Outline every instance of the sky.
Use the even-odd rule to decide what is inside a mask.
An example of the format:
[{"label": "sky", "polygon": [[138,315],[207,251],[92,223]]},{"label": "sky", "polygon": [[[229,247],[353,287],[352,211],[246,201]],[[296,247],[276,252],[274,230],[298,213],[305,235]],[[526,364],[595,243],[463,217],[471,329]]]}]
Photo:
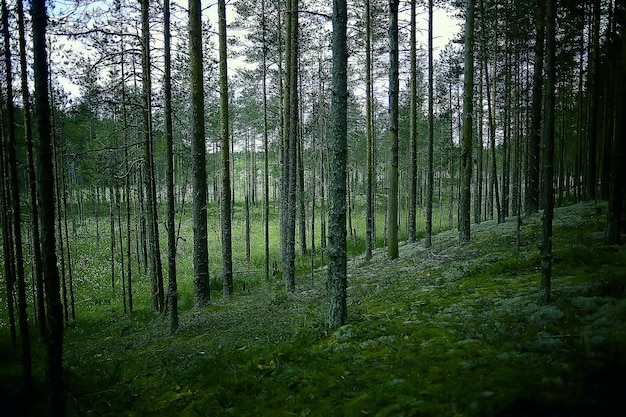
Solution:
[{"label": "sky", "polygon": [[[454,12],[448,12],[443,9],[439,8],[434,10],[433,39],[434,59],[436,60],[440,52],[453,36],[457,35],[463,23],[455,16]],[[425,9],[418,8],[417,13],[417,22],[418,28],[417,41],[426,47],[427,39],[428,17]],[[217,28],[217,8],[214,0],[203,1],[204,12],[203,19],[208,19],[211,23],[212,27]],[[68,79],[57,73],[59,81],[70,97],[80,97],[80,89]],[[229,59],[229,76],[235,74],[237,69],[249,65],[244,62],[244,58]],[[56,2],[53,10],[58,11],[71,7],[72,2],[66,2],[62,0]],[[234,6],[227,4],[227,17],[230,22],[234,17]],[[400,20],[408,22],[409,18],[408,13],[408,7],[405,12],[401,12]],[[236,33],[231,29],[228,36],[241,36],[241,33]],[[186,7],[186,0],[176,2],[183,7]],[[76,44],[76,48],[80,48],[80,44]],[[152,39],[159,39],[156,36]],[[66,39],[61,42],[68,42]]]}]

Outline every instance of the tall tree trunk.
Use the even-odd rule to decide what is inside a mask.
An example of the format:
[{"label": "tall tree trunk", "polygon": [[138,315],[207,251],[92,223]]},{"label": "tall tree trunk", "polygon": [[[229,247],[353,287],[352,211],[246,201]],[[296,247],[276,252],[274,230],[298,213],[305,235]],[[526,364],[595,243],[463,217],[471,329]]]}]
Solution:
[{"label": "tall tree trunk", "polygon": [[167,200],[167,220],[168,242],[168,278],[167,301],[167,309],[169,317],[170,331],[173,333],[177,331],[179,326],[178,313],[178,303],[177,280],[176,261],[177,239],[175,221],[174,171],[173,135],[172,110],[171,65],[170,12],[170,0],[164,0],[163,4],[164,26],[164,107],[166,146],[166,178]]},{"label": "tall tree trunk", "polygon": [[387,226],[389,234],[388,251],[388,256],[392,259],[396,259],[399,253],[398,248],[398,150],[399,146],[398,133],[399,97],[399,54],[398,31],[398,14],[399,0],[389,0],[389,47],[390,53],[389,76],[389,143],[390,147],[389,176],[389,186],[387,202],[388,212]]},{"label": "tall tree trunk", "polygon": [[284,143],[282,191],[281,254],[283,266],[283,278],[287,292],[293,292],[295,288],[295,254],[296,186],[296,143],[298,131],[298,40],[298,0],[289,0],[287,13],[286,62],[287,66],[286,71],[285,118],[285,134]]},{"label": "tall tree trunk", "polygon": [[[15,256],[12,227],[11,222],[11,200],[9,170],[7,161],[5,136],[3,132],[4,128],[4,124],[0,122],[0,142],[1,150],[0,154],[1,196],[2,205],[3,245],[6,291],[7,310],[9,322],[9,329],[13,348],[16,348],[16,343],[17,333],[15,315],[15,279],[16,275]],[[3,107],[3,98],[0,98],[0,107]]]},{"label": "tall tree trunk", "polygon": [[460,186],[459,219],[459,243],[466,243],[470,241],[470,218],[471,196],[472,155],[473,111],[473,81],[474,55],[473,51],[474,47],[474,10],[475,8],[473,0],[467,0],[465,28],[465,71],[464,75],[463,126],[463,133],[461,146],[460,163]]},{"label": "tall tree trunk", "polygon": [[231,219],[232,211],[230,195],[231,190],[229,128],[228,97],[227,54],[226,23],[225,0],[218,0],[219,32],[219,66],[220,88],[220,127],[222,174],[221,217],[221,226],[222,232],[221,236],[222,250],[223,280],[223,297],[227,297],[233,294],[232,246],[232,240]]},{"label": "tall tree trunk", "polygon": [[483,75],[482,73],[483,69],[482,65],[479,65],[479,96],[478,103],[482,103],[478,107],[478,120],[477,127],[478,125],[477,155],[476,180],[475,183],[474,208],[474,223],[479,224],[482,218],[483,180],[483,155],[484,151],[483,142],[483,118],[484,114],[483,107]]},{"label": "tall tree trunk", "polygon": [[[614,111],[616,116],[615,131],[613,142],[611,166],[609,181],[609,200],[606,231],[606,240],[609,245],[622,243],[621,235],[622,231],[624,200],[626,170],[623,159],[626,155],[626,118],[622,116],[626,110],[626,82],[623,76],[616,78],[616,99]],[[616,20],[620,21],[619,36],[615,37],[621,41],[616,45],[619,51],[616,66],[616,74],[626,74],[626,0],[617,0],[616,5]]]},{"label": "tall tree trunk", "polygon": [[365,0],[366,37],[365,52],[366,56],[365,60],[366,82],[366,129],[367,163],[366,218],[366,259],[371,259],[373,246],[375,245],[374,236],[375,209],[374,202],[374,151],[372,119],[373,114],[372,103],[372,82],[371,59],[371,21],[370,0]]},{"label": "tall tree trunk", "polygon": [[191,139],[193,180],[192,185],[194,198],[192,211],[194,238],[194,252],[193,256],[194,272],[194,306],[198,308],[206,306],[210,301],[210,289],[208,259],[207,192],[204,99],[203,64],[201,12],[201,0],[191,0],[189,4],[189,38],[191,83]]},{"label": "tall tree trunk", "polygon": [[46,35],[47,14],[44,0],[33,0],[31,9],[33,41],[33,69],[35,89],[35,114],[37,123],[36,154],[37,193],[40,211],[40,223],[43,273],[45,285],[47,321],[47,334],[45,339],[47,358],[46,363],[49,404],[48,408],[51,416],[61,417],[66,415],[65,388],[63,373],[63,315],[60,294],[60,283],[57,265],[55,235],[54,182],[51,141],[50,108],[48,94],[48,67],[46,53]]},{"label": "tall tree trunk", "polygon": [[305,171],[304,164],[304,158],[303,139],[300,128],[297,143],[297,201],[298,205],[297,209],[298,215],[299,238],[300,248],[300,255],[306,255],[307,251],[306,226],[306,207],[305,202],[306,198],[304,184],[304,175]]},{"label": "tall tree trunk", "polygon": [[539,210],[539,178],[541,130],[543,87],[544,46],[545,30],[545,0],[539,0],[535,17],[536,21],[536,31],[534,64],[532,98],[532,123],[528,146],[527,157],[526,185],[525,202],[525,214],[528,215],[535,213]]},{"label": "tall tree trunk", "polygon": [[411,244],[416,241],[417,177],[417,130],[416,126],[417,118],[417,78],[416,45],[416,32],[417,28],[416,21],[416,0],[411,0],[410,5],[410,69],[411,73],[410,78],[410,107],[409,114],[410,160],[409,197],[409,205],[407,221],[408,225],[408,240]]},{"label": "tall tree trunk", "polygon": [[[126,222],[126,233],[127,279],[128,309],[132,314],[133,308],[132,285],[132,269],[131,246],[131,202],[130,171],[129,154],[128,150],[129,140],[128,130],[129,126],[128,121],[128,115],[126,103],[127,96],[125,83],[121,82],[122,98],[122,115],[123,123],[124,147],[124,161],[125,181],[126,198],[125,202]],[[121,80],[125,80],[125,68],[124,63],[125,47],[122,40],[121,73]]]},{"label": "tall tree trunk", "polygon": [[143,74],[142,85],[143,107],[143,131],[145,166],[144,178],[146,191],[147,233],[149,265],[149,274],[151,282],[151,310],[162,312],[164,308],[164,295],[162,269],[160,254],[156,193],[154,161],[154,149],[152,125],[151,96],[151,74],[149,8],[149,0],[141,0],[142,50],[142,62]]},{"label": "tall tree trunk", "polygon": [[267,57],[268,51],[266,33],[265,0],[262,0],[262,45],[263,51],[262,74],[263,96],[263,149],[264,157],[263,161],[264,169],[263,173],[264,183],[263,193],[264,223],[264,231],[265,259],[264,263],[265,269],[265,278],[269,281],[270,261],[269,216],[270,212],[269,207],[269,152],[268,129],[267,89]]},{"label": "tall tree trunk", "polygon": [[434,71],[433,62],[433,0],[429,0],[428,3],[428,132],[427,155],[427,191],[426,204],[425,227],[425,235],[424,246],[429,249],[432,245],[432,230],[433,208],[434,180],[434,114],[433,110],[434,100],[434,82],[433,75]]},{"label": "tall tree trunk", "polygon": [[328,273],[328,298],[329,302],[326,318],[327,328],[336,328],[344,325],[347,319],[347,283],[346,232],[346,172],[347,150],[347,13],[347,0],[333,0],[333,35],[332,39],[333,61],[333,89],[331,113],[332,132],[330,137],[329,150],[329,226],[330,230],[328,252],[329,256]]},{"label": "tall tree trunk", "polygon": [[44,288],[41,254],[39,223],[39,211],[37,201],[36,181],[35,174],[33,141],[31,111],[28,84],[28,70],[26,60],[26,45],[23,3],[22,0],[18,0],[16,4],[19,24],[18,30],[19,34],[20,66],[21,79],[22,101],[24,116],[24,128],[25,140],[27,147],[28,176],[31,208],[32,226],[33,262],[34,262],[35,278],[37,292],[36,297],[36,302],[37,320],[41,338],[45,335],[46,330]]},{"label": "tall tree trunk", "polygon": [[599,126],[599,121],[601,102],[600,91],[601,93],[600,73],[599,69],[600,65],[600,36],[601,4],[601,0],[593,0],[593,14],[591,55],[589,65],[589,123],[587,132],[588,142],[587,175],[585,179],[585,191],[586,199],[591,200],[596,199],[597,177],[597,150],[598,136],[600,131]]},{"label": "tall tree trunk", "polygon": [[540,301],[545,304],[550,302],[552,259],[552,246],[553,234],[552,227],[554,204],[554,146],[555,124],[555,81],[556,74],[555,65],[555,58],[556,42],[555,37],[556,27],[556,0],[546,0],[546,63],[545,96],[544,101],[545,111],[543,145],[543,201],[544,211],[542,221],[541,266],[541,278],[539,291]]},{"label": "tall tree trunk", "polygon": [[15,253],[15,268],[18,290],[18,317],[22,346],[22,371],[25,392],[30,395],[33,383],[32,374],[32,366],[30,336],[26,300],[26,291],[21,227],[21,209],[17,169],[16,146],[15,117],[12,82],[12,66],[10,48],[10,39],[8,23],[8,9],[5,0],[2,0],[2,17],[6,78],[7,104],[7,142],[8,166],[11,209],[13,217],[13,241]]}]

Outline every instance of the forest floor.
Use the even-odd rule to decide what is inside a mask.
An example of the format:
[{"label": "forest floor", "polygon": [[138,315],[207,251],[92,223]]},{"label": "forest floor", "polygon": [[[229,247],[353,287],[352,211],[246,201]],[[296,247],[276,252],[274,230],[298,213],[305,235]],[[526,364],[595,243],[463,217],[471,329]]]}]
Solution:
[{"label": "forest floor", "polygon": [[516,217],[500,224],[490,221],[472,227],[472,242],[459,246],[456,230],[435,235],[431,249],[425,249],[422,242],[400,245],[400,258],[390,261],[382,248],[368,261],[360,255],[348,264],[348,324],[328,333],[324,327],[326,270],[298,278],[296,294],[285,294],[280,281],[253,283],[230,299],[216,300],[207,308],[181,311],[180,331],[170,336],[166,319],[141,309],[128,316],[120,313],[95,314],[67,329],[65,356],[68,381],[68,408],[70,416],[592,416],[614,416],[616,408],[623,411],[623,380],[626,373],[626,247],[606,246],[603,241],[607,205],[581,204],[556,209],[554,224],[554,256],[551,304],[541,305],[538,298],[541,214],[524,218],[518,240]]}]

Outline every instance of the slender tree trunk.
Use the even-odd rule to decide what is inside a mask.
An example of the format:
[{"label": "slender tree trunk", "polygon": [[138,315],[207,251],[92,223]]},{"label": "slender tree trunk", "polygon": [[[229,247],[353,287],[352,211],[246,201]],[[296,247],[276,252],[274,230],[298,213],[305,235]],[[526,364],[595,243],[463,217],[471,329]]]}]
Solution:
[{"label": "slender tree trunk", "polygon": [[366,260],[371,259],[373,246],[375,245],[374,232],[375,213],[374,198],[374,151],[372,119],[372,82],[371,59],[371,21],[370,0],[365,0],[366,38],[365,52],[366,56],[365,60],[366,74],[366,118],[367,174],[366,207]]},{"label": "slender tree trunk", "polygon": [[201,15],[201,0],[191,0],[189,4],[189,28],[191,84],[191,138],[193,179],[192,184],[194,198],[192,208],[194,239],[194,252],[193,256],[194,270],[194,307],[199,308],[206,306],[210,301],[210,289],[208,259],[207,191],[204,99],[202,34]]},{"label": "slender tree trunk", "polygon": [[398,131],[399,97],[399,55],[398,32],[398,14],[399,0],[389,0],[389,38],[390,56],[389,79],[389,142],[390,146],[389,177],[389,186],[387,202],[388,210],[388,214],[387,225],[389,234],[388,251],[388,256],[392,259],[398,258],[398,150],[399,146]]},{"label": "slender tree trunk", "polygon": [[408,224],[408,240],[411,244],[416,241],[417,179],[417,130],[416,126],[417,118],[417,71],[416,48],[416,0],[411,0],[410,5],[410,65],[411,69],[410,88],[410,108],[409,112],[410,116],[409,124],[410,150],[410,167],[409,190],[409,205],[407,222]]},{"label": "slender tree trunk", "polygon": [[33,256],[36,287],[36,302],[37,320],[41,337],[45,336],[46,328],[44,294],[44,287],[42,267],[39,224],[39,211],[37,203],[37,197],[34,158],[31,111],[28,86],[28,72],[26,60],[26,45],[23,3],[22,0],[17,0],[16,4],[19,24],[19,41],[22,102],[24,114],[24,130],[25,140],[27,147],[27,156],[29,187],[31,207]]},{"label": "slender tree trunk", "polygon": [[296,189],[296,143],[298,131],[298,32],[298,0],[289,0],[287,14],[286,62],[287,66],[286,76],[285,121],[285,132],[283,164],[283,201],[281,239],[281,255],[283,266],[283,278],[287,292],[293,292],[295,288],[295,251]]},{"label": "slender tree trunk", "polygon": [[483,82],[482,65],[479,65],[479,79],[478,120],[477,127],[478,125],[477,152],[477,161],[475,186],[474,205],[474,223],[479,224],[482,218],[483,181],[483,155],[484,151],[483,142],[483,102]]},{"label": "slender tree trunk", "polygon": [[332,132],[329,145],[329,226],[330,230],[328,252],[329,256],[328,275],[328,297],[329,303],[326,318],[327,328],[335,328],[344,325],[347,319],[347,278],[346,237],[346,175],[347,147],[347,10],[347,0],[333,0],[333,35],[332,39],[333,61],[333,91],[331,113]]},{"label": "slender tree trunk", "polygon": [[434,71],[433,62],[433,1],[429,0],[428,3],[428,132],[427,155],[427,187],[424,246],[429,249],[432,245],[432,229],[433,207],[434,181],[434,113],[433,109],[434,101],[434,79],[433,75]]},{"label": "slender tree trunk", "polygon": [[33,41],[33,67],[35,90],[35,114],[37,123],[36,154],[37,193],[40,211],[42,262],[45,286],[47,317],[47,334],[45,339],[47,358],[46,364],[47,376],[47,392],[49,396],[49,412],[51,416],[61,417],[66,415],[65,388],[63,373],[63,315],[60,294],[60,287],[56,256],[54,198],[54,182],[51,141],[50,108],[48,94],[48,69],[45,38],[47,19],[45,0],[33,0],[31,9]]},{"label": "slender tree trunk", "polygon": [[149,8],[149,0],[141,0],[142,40],[142,62],[143,74],[142,85],[143,107],[143,131],[145,166],[144,176],[146,192],[147,232],[147,236],[149,263],[149,274],[152,286],[151,293],[151,310],[162,312],[164,308],[164,295],[158,225],[154,161],[154,149],[152,125],[151,96],[151,74]]},{"label": "slender tree trunk", "polygon": [[465,58],[464,91],[463,111],[464,115],[460,162],[460,186],[459,219],[459,243],[466,243],[470,241],[470,222],[471,192],[472,156],[473,110],[473,89],[474,55],[473,51],[474,47],[474,0],[467,0],[465,28]]},{"label": "slender tree trunk", "polygon": [[269,206],[269,152],[268,129],[267,89],[267,57],[268,51],[266,33],[265,0],[262,0],[262,42],[263,54],[262,73],[263,95],[263,148],[264,158],[263,162],[264,166],[264,186],[263,190],[264,194],[264,227],[265,259],[264,263],[265,269],[265,279],[269,280],[270,249],[269,218],[270,213]]},{"label": "slender tree trunk", "polygon": [[6,143],[8,158],[9,187],[11,199],[11,210],[13,217],[13,242],[15,253],[15,268],[18,291],[18,317],[22,347],[22,373],[25,392],[30,395],[33,383],[30,336],[26,300],[26,292],[21,224],[21,209],[17,168],[15,121],[15,115],[13,99],[12,76],[12,66],[10,48],[10,39],[8,23],[8,9],[5,0],[2,0],[2,16],[6,78],[7,103],[7,143]]},{"label": "slender tree trunk", "polygon": [[299,231],[300,255],[306,255],[307,251],[306,226],[306,207],[305,202],[306,198],[304,184],[304,175],[305,171],[304,167],[303,142],[301,135],[299,135],[297,150],[298,184],[297,183],[298,191],[298,215]]},{"label": "slender tree trunk", "polygon": [[598,136],[600,131],[599,126],[599,121],[601,102],[600,91],[601,93],[600,76],[600,36],[601,4],[601,0],[593,0],[593,14],[591,55],[589,65],[589,123],[587,132],[588,142],[587,175],[585,179],[585,193],[587,201],[596,199],[597,179],[597,152]]},{"label": "slender tree trunk", "polygon": [[[622,116],[626,110],[626,82],[623,76],[616,79],[616,99],[614,112],[616,117],[615,134],[613,142],[611,166],[609,181],[609,200],[606,231],[606,242],[610,245],[623,243],[621,235],[622,232],[625,184],[626,171],[624,161],[626,154],[626,118]],[[620,33],[616,38],[622,40],[618,43],[619,53],[616,65],[617,74],[626,74],[626,0],[617,0],[616,5],[616,19],[621,22]]]},{"label": "slender tree trunk", "polygon": [[220,129],[222,160],[222,176],[221,221],[222,234],[221,238],[222,248],[223,280],[223,297],[230,297],[233,293],[232,247],[232,240],[231,219],[232,211],[230,195],[231,190],[229,128],[228,97],[227,54],[226,23],[225,0],[218,0],[219,32],[219,66],[220,88]]},{"label": "slender tree trunk", "polygon": [[[126,101],[127,97],[126,92],[126,87],[124,82],[121,83],[122,95],[122,111],[124,143],[124,161],[126,200],[125,204],[126,220],[126,231],[127,281],[128,307],[131,314],[133,310],[132,283],[132,269],[131,246],[131,201],[130,170],[128,146],[129,142],[128,127],[129,129]],[[125,68],[124,64],[125,48],[122,40],[121,76],[121,80],[125,80]]]},{"label": "slender tree trunk", "polygon": [[555,79],[556,75],[555,64],[555,58],[556,42],[555,37],[556,27],[556,0],[546,0],[546,62],[545,95],[544,101],[545,111],[543,143],[543,202],[544,210],[542,221],[541,266],[541,278],[539,291],[540,301],[545,304],[550,302],[553,235],[552,227],[554,204],[554,152],[555,116]]},{"label": "slender tree trunk", "polygon": [[[0,122],[0,144],[1,148],[0,157],[1,193],[2,203],[3,247],[6,289],[6,295],[7,309],[12,346],[16,348],[17,334],[15,315],[15,281],[16,273],[14,243],[13,242],[13,232],[11,222],[11,200],[9,170],[7,161],[5,136],[3,131],[4,129],[4,124]],[[3,107],[3,98],[0,94],[0,107]]]},{"label": "slender tree trunk", "polygon": [[527,159],[525,210],[526,216],[535,213],[539,210],[539,176],[540,156],[541,128],[543,84],[544,49],[545,27],[545,0],[539,0],[536,15],[536,31],[534,64],[532,98],[532,123],[528,146]]},{"label": "slender tree trunk", "polygon": [[164,0],[163,4],[164,26],[164,107],[166,146],[166,177],[167,199],[167,220],[168,242],[168,272],[167,309],[169,317],[170,331],[172,333],[176,332],[179,326],[178,311],[178,293],[176,263],[177,239],[175,221],[174,171],[173,133],[172,114],[171,62],[170,15],[170,0]]}]

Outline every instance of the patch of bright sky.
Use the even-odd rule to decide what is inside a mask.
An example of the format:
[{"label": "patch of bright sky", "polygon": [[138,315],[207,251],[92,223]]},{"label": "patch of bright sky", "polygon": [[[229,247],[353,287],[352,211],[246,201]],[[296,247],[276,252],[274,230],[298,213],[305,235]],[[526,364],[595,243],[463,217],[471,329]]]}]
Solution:
[{"label": "patch of bright sky", "polygon": [[[456,14],[456,12],[436,7],[433,18],[433,50],[435,62],[442,49],[452,38],[458,34],[462,23]],[[99,9],[109,7],[111,0],[94,1],[68,0],[55,0],[49,12],[56,17],[68,16],[79,11],[83,12],[90,9]],[[428,16],[425,9],[418,9],[417,22],[418,28],[417,40],[424,50],[427,43]],[[216,0],[202,0],[203,20],[208,20],[211,24],[213,30],[217,31],[218,23]],[[75,98],[80,97],[80,87],[67,77],[59,74],[57,78],[70,97]],[[83,53],[88,53],[79,41],[71,40],[64,36],[59,36],[53,42],[70,49],[74,49]],[[235,75],[240,68],[252,68],[255,65],[245,62],[245,56],[229,60],[229,77]],[[227,19],[230,24],[236,17],[232,2],[227,2]],[[243,37],[246,33],[229,28],[228,37]],[[157,47],[162,46],[161,34],[153,33],[153,40]],[[174,2],[179,6],[178,10],[187,10],[187,0]],[[408,19],[408,6],[405,11],[401,12],[400,19],[407,23]],[[362,91],[356,90],[355,95],[361,95]],[[177,16],[181,19],[186,19],[186,16]]]}]

